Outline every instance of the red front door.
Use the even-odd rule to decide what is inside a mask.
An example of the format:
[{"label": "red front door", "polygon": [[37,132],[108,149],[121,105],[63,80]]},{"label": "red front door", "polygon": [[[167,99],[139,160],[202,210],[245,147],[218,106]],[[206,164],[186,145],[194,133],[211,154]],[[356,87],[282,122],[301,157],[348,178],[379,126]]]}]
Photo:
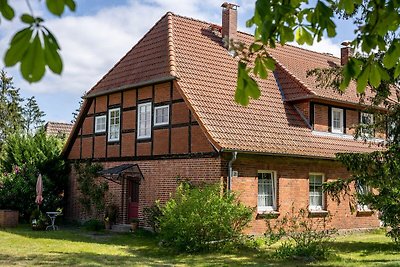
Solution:
[{"label": "red front door", "polygon": [[139,197],[139,182],[137,181],[128,180],[128,220],[132,218],[138,218]]}]

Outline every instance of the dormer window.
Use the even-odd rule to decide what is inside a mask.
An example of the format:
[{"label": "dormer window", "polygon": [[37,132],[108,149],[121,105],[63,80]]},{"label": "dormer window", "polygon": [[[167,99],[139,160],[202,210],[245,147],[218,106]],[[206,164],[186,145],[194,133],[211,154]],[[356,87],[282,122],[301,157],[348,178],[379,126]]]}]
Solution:
[{"label": "dormer window", "polygon": [[331,119],[331,132],[334,133],[344,133],[344,128],[343,113],[343,109],[337,108],[332,108]]},{"label": "dormer window", "polygon": [[373,137],[373,130],[367,127],[373,124],[373,114],[362,112],[361,111],[360,121],[362,125],[363,126],[367,128],[362,128],[362,134],[363,134],[367,137]]}]

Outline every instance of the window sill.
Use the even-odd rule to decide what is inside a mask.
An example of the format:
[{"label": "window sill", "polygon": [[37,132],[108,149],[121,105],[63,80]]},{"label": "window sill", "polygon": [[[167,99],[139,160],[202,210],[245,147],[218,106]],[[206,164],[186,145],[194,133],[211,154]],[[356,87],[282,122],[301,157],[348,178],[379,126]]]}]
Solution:
[{"label": "window sill", "polygon": [[327,210],[309,210],[309,217],[325,217],[330,213]]},{"label": "window sill", "polygon": [[280,213],[279,211],[258,211],[257,214],[256,219],[274,219],[278,217],[279,217]]},{"label": "window sill", "polygon": [[366,210],[357,210],[356,216],[358,217],[362,217],[366,216],[364,217],[370,216],[375,212],[369,209],[364,209]]}]

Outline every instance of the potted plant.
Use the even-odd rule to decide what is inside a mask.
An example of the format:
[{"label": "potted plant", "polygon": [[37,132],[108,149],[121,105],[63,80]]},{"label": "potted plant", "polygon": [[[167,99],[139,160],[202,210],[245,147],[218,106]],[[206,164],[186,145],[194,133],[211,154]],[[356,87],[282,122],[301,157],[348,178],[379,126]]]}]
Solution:
[{"label": "potted plant", "polygon": [[132,232],[136,231],[139,225],[139,219],[137,218],[131,218],[130,220],[131,226],[131,230]]},{"label": "potted plant", "polygon": [[118,206],[114,204],[112,204],[106,207],[104,219],[105,229],[107,230],[111,229],[111,226],[116,223],[118,215]]},{"label": "potted plant", "polygon": [[31,225],[33,230],[45,230],[48,225],[48,219],[39,209],[35,209],[32,213],[30,219]]}]

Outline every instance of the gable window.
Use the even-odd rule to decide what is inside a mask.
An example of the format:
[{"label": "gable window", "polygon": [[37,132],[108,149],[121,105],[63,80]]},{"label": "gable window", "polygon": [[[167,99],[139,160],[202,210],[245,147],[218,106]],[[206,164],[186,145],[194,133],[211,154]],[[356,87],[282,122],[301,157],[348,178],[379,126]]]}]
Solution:
[{"label": "gable window", "polygon": [[343,125],[343,109],[337,108],[332,108],[331,115],[331,128],[332,133],[342,133],[344,132]]},{"label": "gable window", "polygon": [[[370,192],[370,188],[364,184],[360,182],[357,182],[356,185],[356,191],[358,195],[365,195]],[[358,200],[357,203],[357,211],[370,211],[370,210],[369,206],[365,204]]]},{"label": "gable window", "polygon": [[[368,127],[368,126],[373,124],[373,114],[362,112],[361,111],[360,122],[364,127]],[[373,130],[368,128],[362,128],[361,133],[365,135],[367,137],[373,137]]]},{"label": "gable window", "polygon": [[324,197],[323,195],[322,188],[322,184],[324,180],[324,175],[319,173],[310,173],[309,178],[309,210],[312,211],[320,211],[325,209]]},{"label": "gable window", "polygon": [[258,195],[257,210],[259,213],[277,210],[277,189],[276,172],[272,171],[258,171]]},{"label": "gable window", "polygon": [[109,118],[108,123],[109,123],[108,132],[108,141],[112,142],[117,141],[119,141],[120,137],[120,108],[113,108],[115,109],[110,109],[108,113]]},{"label": "gable window", "polygon": [[101,115],[103,116],[96,116],[95,119],[95,133],[101,133],[106,131],[106,115]]},{"label": "gable window", "polygon": [[138,107],[138,122],[137,137],[138,139],[151,138],[151,122],[152,104],[153,103],[149,102],[147,103],[139,104]]},{"label": "gable window", "polygon": [[163,106],[159,106],[154,108],[154,126],[157,126],[169,124],[169,105],[165,105]]}]

